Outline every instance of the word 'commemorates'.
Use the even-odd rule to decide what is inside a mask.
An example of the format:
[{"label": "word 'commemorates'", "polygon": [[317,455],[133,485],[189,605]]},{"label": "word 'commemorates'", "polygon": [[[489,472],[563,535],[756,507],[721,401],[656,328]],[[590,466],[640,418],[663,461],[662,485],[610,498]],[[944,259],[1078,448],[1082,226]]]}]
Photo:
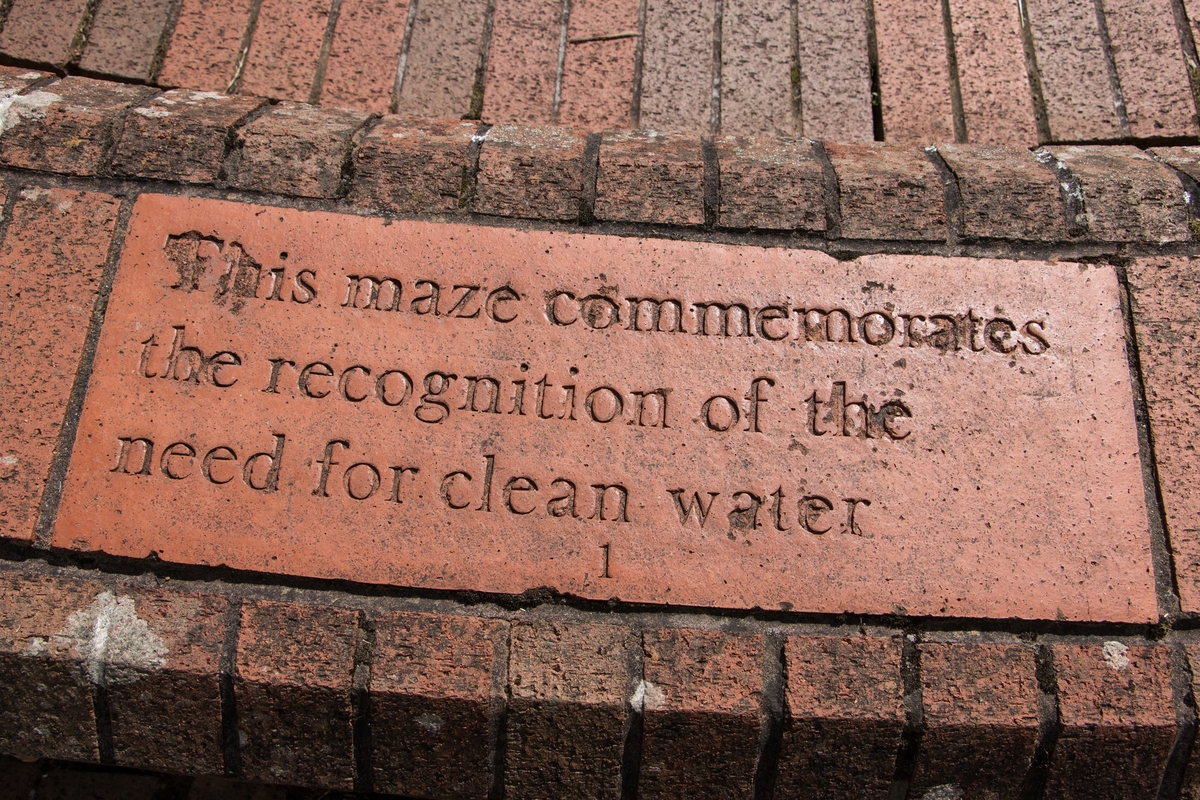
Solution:
[{"label": "word 'commemorates'", "polygon": [[54,534],[58,546],[171,561],[436,589],[518,593],[538,586],[593,599],[805,611],[1085,618],[1142,621],[1156,616],[1135,428],[1115,276],[1109,267],[880,255],[843,263],[813,252],[371,219],[145,194],[138,201],[107,311]]}]

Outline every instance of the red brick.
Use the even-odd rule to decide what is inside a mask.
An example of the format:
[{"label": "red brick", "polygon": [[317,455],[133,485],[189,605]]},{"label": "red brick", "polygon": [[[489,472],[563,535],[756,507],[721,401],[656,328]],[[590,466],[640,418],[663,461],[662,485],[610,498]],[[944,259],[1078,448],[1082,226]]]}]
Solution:
[{"label": "red brick", "polygon": [[631,118],[638,30],[639,0],[577,0],[572,2],[568,30],[568,40],[564,61],[558,121],[563,124],[579,125],[595,130],[633,127]]},{"label": "red brick", "polygon": [[1152,148],[1146,151],[1194,179],[1200,179],[1200,147],[1192,146],[1167,147]]},{"label": "red brick", "polygon": [[962,636],[958,640],[926,642],[920,645],[925,727],[911,791],[919,796],[937,786],[957,785],[966,796],[1018,796],[1025,773],[1031,763],[1039,733],[1038,710],[1038,687],[1033,649],[1020,644],[979,641],[977,636]]},{"label": "red brick", "polygon": [[714,3],[685,0],[647,0],[640,106],[640,127],[651,130],[708,133],[712,127]]},{"label": "red brick", "polygon": [[1187,207],[1182,186],[1177,176],[1168,168],[1134,147],[1071,147],[1053,148],[1053,155],[1066,165],[1081,185],[1085,212],[1090,238],[1107,241],[1148,241],[1161,243],[1189,240]]},{"label": "red brick", "polygon": [[787,717],[784,730],[776,786],[777,797],[815,796],[835,800],[883,800],[889,796],[905,719],[901,673],[902,643],[899,636],[792,636],[785,642]]},{"label": "red brick", "polygon": [[0,414],[0,427],[5,437],[0,485],[0,535],[32,540],[43,492],[76,376],[116,221],[118,200],[108,195],[56,189],[24,189],[13,211],[13,218],[0,251],[3,280],[0,338],[7,364],[0,381],[6,401]]},{"label": "red brick", "polygon": [[704,165],[700,140],[696,137],[661,135],[651,133],[605,134],[600,149],[594,216],[603,220],[682,225],[699,225],[704,223],[703,191]]},{"label": "red brick", "polygon": [[106,0],[97,7],[88,36],[88,42],[79,67],[88,72],[147,82],[152,80],[156,61],[161,63],[159,49],[170,14],[172,3],[167,0]]},{"label": "red brick", "polygon": [[253,0],[182,0],[179,16],[158,79],[160,85],[170,87],[184,87],[208,91],[226,92],[237,70],[244,38],[250,20]]},{"label": "red brick", "polygon": [[7,570],[0,575],[0,700],[0,745],[5,753],[28,757],[47,757],[81,761],[99,760],[91,683],[87,663],[91,631],[84,628],[88,607],[103,593],[103,586],[93,582],[25,575]]},{"label": "red brick", "polygon": [[1197,135],[1195,104],[1170,0],[1105,0],[1103,6],[1113,57],[1132,136],[1138,138]]},{"label": "red brick", "polygon": [[372,763],[375,791],[423,797],[484,797],[488,795],[489,721],[494,663],[500,646],[502,659],[507,649],[508,624],[504,622],[470,617],[392,612],[378,619],[370,686],[372,719]]},{"label": "red brick", "polygon": [[0,39],[0,54],[21,60],[63,68],[76,56],[83,43],[79,34],[88,5],[87,0],[14,0],[6,17]]},{"label": "red brick", "polygon": [[354,763],[351,726],[351,697],[358,613],[350,610],[270,601],[246,601],[242,608],[235,681],[243,777],[247,780],[324,788],[351,788]]},{"label": "red brick", "polygon": [[1025,56],[1017,3],[997,3],[992,0],[949,0],[959,80],[968,142],[982,144],[1037,145],[1037,135],[1030,84],[1025,66]]},{"label": "red brick", "polygon": [[[598,600],[839,613],[894,613],[1145,622],[1159,619],[1117,272],[1108,265],[889,254],[842,260],[812,250],[381,218],[144,193],[136,201],[109,303],[54,530],[54,545],[140,558],[152,550],[165,561],[426,588],[519,594],[534,586]],[[696,414],[716,391],[744,397],[763,373],[774,376],[757,436],[710,436]],[[852,403],[879,404],[901,386],[911,417],[870,438]],[[245,354],[239,370],[222,365],[218,386],[185,347]],[[710,302],[744,303],[754,325],[716,329]],[[359,367],[376,375],[404,368],[414,389],[396,375],[380,392]],[[495,375],[502,392],[471,395],[475,375]],[[604,385],[623,396],[620,420],[606,391],[593,408],[585,398]],[[668,414],[634,396],[670,388]],[[238,465],[203,460],[217,446],[233,446]],[[651,312],[639,298],[663,298],[660,323],[650,330]],[[135,435],[157,443],[147,466],[143,447],[117,441]],[[323,357],[336,378],[299,374]],[[169,445],[195,434],[194,460]],[[335,456],[322,494],[319,481],[325,451]],[[757,533],[744,495],[760,496]],[[708,523],[687,510],[699,490]],[[282,360],[275,393],[267,353]],[[826,513],[804,499],[809,493],[831,499]],[[614,296],[613,316],[588,292]],[[814,392],[816,427],[801,409]],[[519,401],[519,380],[540,384]],[[583,353],[588,359],[555,360],[554,353]],[[375,489],[363,461],[379,465]],[[321,536],[308,535],[311,519],[321,519]],[[442,286],[435,317],[431,283]],[[1018,434],[1038,447],[1009,446]],[[860,509],[845,497],[873,500]],[[1007,535],[989,534],[999,519]]]},{"label": "red brick", "polygon": [[1025,0],[1032,34],[1052,141],[1111,140],[1122,136],[1115,108],[1114,99],[1094,4],[1069,0]]},{"label": "red brick", "polygon": [[248,783],[231,779],[201,776],[194,779],[187,796],[187,800],[288,800],[289,791],[284,787]]},{"label": "red brick", "polygon": [[558,0],[496,0],[491,43],[489,50],[483,110],[483,119],[495,122],[546,123],[554,120],[555,92],[562,27],[563,3]]},{"label": "red brick", "polygon": [[96,175],[103,167],[110,153],[117,121],[128,109],[153,93],[151,89],[76,77],[67,78],[14,99],[5,114],[0,151],[0,163],[10,166],[76,175]]},{"label": "red brick", "polygon": [[1029,150],[981,145],[940,145],[937,150],[956,176],[959,196],[959,210],[965,237],[1061,242],[1069,239],[1058,178],[1054,171],[1040,162]]},{"label": "red brick", "polygon": [[109,604],[111,619],[105,665],[115,762],[123,765],[174,773],[197,774],[218,774],[223,771],[222,742],[222,712],[219,685],[219,664],[225,629],[226,600],[222,597],[155,589],[118,592],[114,602]]},{"label": "red brick", "polygon": [[481,149],[475,191],[471,204],[472,211],[502,216],[571,221],[579,218],[583,176],[583,158],[587,135],[585,131],[559,127],[531,127],[503,125],[490,129]]},{"label": "red brick", "polygon": [[[1200,753],[1193,745],[1189,760],[1184,771],[1180,796],[1184,800],[1197,800],[1200,796]],[[1192,677],[1191,687],[1194,697],[1198,689],[1196,676],[1200,674],[1200,648],[1194,641],[1185,645],[1186,659],[1189,663]]]},{"label": "red brick", "polygon": [[313,93],[319,55],[327,26],[331,0],[263,0],[238,91],[243,93],[299,102],[307,102]]},{"label": "red brick", "polygon": [[418,5],[411,39],[406,58],[398,105],[399,113],[443,117],[464,117],[471,113],[477,66],[483,42],[487,0],[423,0]]},{"label": "red brick", "polygon": [[395,81],[409,7],[408,0],[342,0],[320,98],[324,104],[379,114],[387,113],[394,98]]},{"label": "red brick", "polygon": [[1109,800],[1154,796],[1174,740],[1176,720],[1172,695],[1169,647],[1162,645],[1128,645],[1118,642],[1090,645],[1055,644],[1052,649],[1057,680],[1061,730],[1051,760],[1046,797],[1070,799]]},{"label": "red brick", "polygon": [[809,138],[843,141],[868,142],[873,140],[873,120],[871,104],[871,84],[867,37],[866,4],[855,0],[798,0],[798,34],[802,132]]},{"label": "red brick", "polygon": [[943,184],[937,170],[920,148],[875,144],[829,144],[825,146],[837,176],[840,194],[841,236],[853,239],[888,239],[943,240],[947,234]]},{"label": "red brick", "polygon": [[335,197],[341,189],[343,166],[349,152],[353,136],[367,120],[367,116],[358,112],[281,102],[240,131],[236,173],[230,177],[231,184],[240,188],[307,197]]},{"label": "red brick", "polygon": [[433,213],[457,210],[469,162],[468,151],[479,125],[473,122],[452,120],[435,120],[407,117],[386,117],[366,134],[354,151],[354,179],[350,193],[350,203],[361,208],[372,208],[392,213]]},{"label": "red brick", "polygon": [[1132,311],[1144,381],[1151,437],[1154,443],[1156,465],[1182,609],[1186,612],[1200,611],[1200,466],[1196,459],[1196,442],[1200,432],[1195,410],[1200,404],[1200,305],[1200,266],[1195,259],[1161,257],[1136,259],[1128,266]]},{"label": "red brick", "polygon": [[797,128],[792,109],[792,20],[789,6],[772,0],[724,0],[722,19],[721,132],[742,134],[791,132]]},{"label": "red brick", "polygon": [[[24,68],[0,66],[0,103],[27,90],[35,84],[53,76],[49,73]],[[9,127],[8,110],[4,114],[3,129]]]},{"label": "red brick", "polygon": [[822,231],[826,228],[825,188],[823,171],[808,141],[791,137],[775,139],[764,137],[746,138],[723,137],[716,140],[720,169],[720,190],[718,222],[722,227]]},{"label": "red brick", "polygon": [[554,797],[619,798],[624,716],[628,699],[628,658],[633,633],[622,627],[582,623],[541,621],[515,624],[512,629],[509,662],[509,701],[506,725],[505,797],[511,799]]},{"label": "red brick", "polygon": [[191,183],[214,183],[220,176],[227,148],[234,136],[234,129],[267,101],[258,98],[225,95],[181,89],[168,91],[132,109],[126,117],[123,133],[114,156],[112,170],[116,174]]},{"label": "red brick", "polygon": [[644,715],[639,797],[752,798],[761,724],[760,708],[763,685],[764,638],[757,634],[688,629],[659,629],[644,632],[644,679],[638,689]]},{"label": "red brick", "polygon": [[924,144],[954,140],[955,134],[941,3],[937,0],[875,0],[874,6],[884,133],[887,142]]}]

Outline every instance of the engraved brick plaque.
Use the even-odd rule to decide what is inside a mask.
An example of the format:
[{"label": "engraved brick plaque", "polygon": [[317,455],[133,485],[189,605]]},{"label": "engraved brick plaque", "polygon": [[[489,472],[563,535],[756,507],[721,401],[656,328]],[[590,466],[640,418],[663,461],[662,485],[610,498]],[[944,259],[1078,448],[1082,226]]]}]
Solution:
[{"label": "engraved brick plaque", "polygon": [[541,586],[588,598],[682,605],[830,612],[1146,621],[1157,618],[1143,488],[1116,276],[1111,268],[1062,263],[887,255],[844,261],[807,251],[376,219],[145,194],[139,199],[113,288],[54,534],[54,545],[134,557],[435,589],[514,593]]}]

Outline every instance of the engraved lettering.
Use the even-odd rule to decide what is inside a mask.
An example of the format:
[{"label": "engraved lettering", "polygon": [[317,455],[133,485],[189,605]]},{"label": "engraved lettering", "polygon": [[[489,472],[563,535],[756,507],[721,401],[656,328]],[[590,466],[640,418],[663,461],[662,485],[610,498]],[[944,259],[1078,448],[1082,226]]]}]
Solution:
[{"label": "engraved lettering", "polygon": [[703,528],[705,524],[714,500],[720,495],[716,492],[708,492],[708,500],[706,505],[698,492],[692,492],[692,498],[685,507],[682,496],[686,490],[682,489],[671,489],[667,491],[672,497],[681,525],[686,526],[688,519],[694,515],[699,526]]}]

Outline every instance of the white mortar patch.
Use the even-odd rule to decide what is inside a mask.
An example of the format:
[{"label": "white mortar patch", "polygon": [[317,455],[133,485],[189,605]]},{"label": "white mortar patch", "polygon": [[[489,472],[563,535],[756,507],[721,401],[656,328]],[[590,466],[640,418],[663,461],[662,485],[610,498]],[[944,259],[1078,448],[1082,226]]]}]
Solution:
[{"label": "white mortar patch", "polygon": [[666,706],[666,697],[661,689],[648,681],[642,680],[638,685],[630,700],[630,704],[635,711],[652,710],[659,710]]},{"label": "white mortar patch", "polygon": [[47,107],[62,100],[62,97],[54,93],[38,90],[26,95],[18,95],[12,90],[0,93],[0,134],[29,119],[44,119]]},{"label": "white mortar patch", "polygon": [[1104,644],[1103,649],[1103,657],[1108,666],[1115,670],[1120,671],[1126,669],[1129,665],[1130,661],[1126,656],[1128,649],[1124,644],[1116,641],[1109,641]]},{"label": "white mortar patch", "polygon": [[73,640],[76,649],[84,663],[88,679],[98,685],[122,684],[137,681],[147,672],[158,672],[165,666],[168,650],[161,638],[154,633],[146,622],[138,617],[133,599],[128,596],[117,597],[109,590],[98,595],[92,604],[71,614],[61,635]]}]

